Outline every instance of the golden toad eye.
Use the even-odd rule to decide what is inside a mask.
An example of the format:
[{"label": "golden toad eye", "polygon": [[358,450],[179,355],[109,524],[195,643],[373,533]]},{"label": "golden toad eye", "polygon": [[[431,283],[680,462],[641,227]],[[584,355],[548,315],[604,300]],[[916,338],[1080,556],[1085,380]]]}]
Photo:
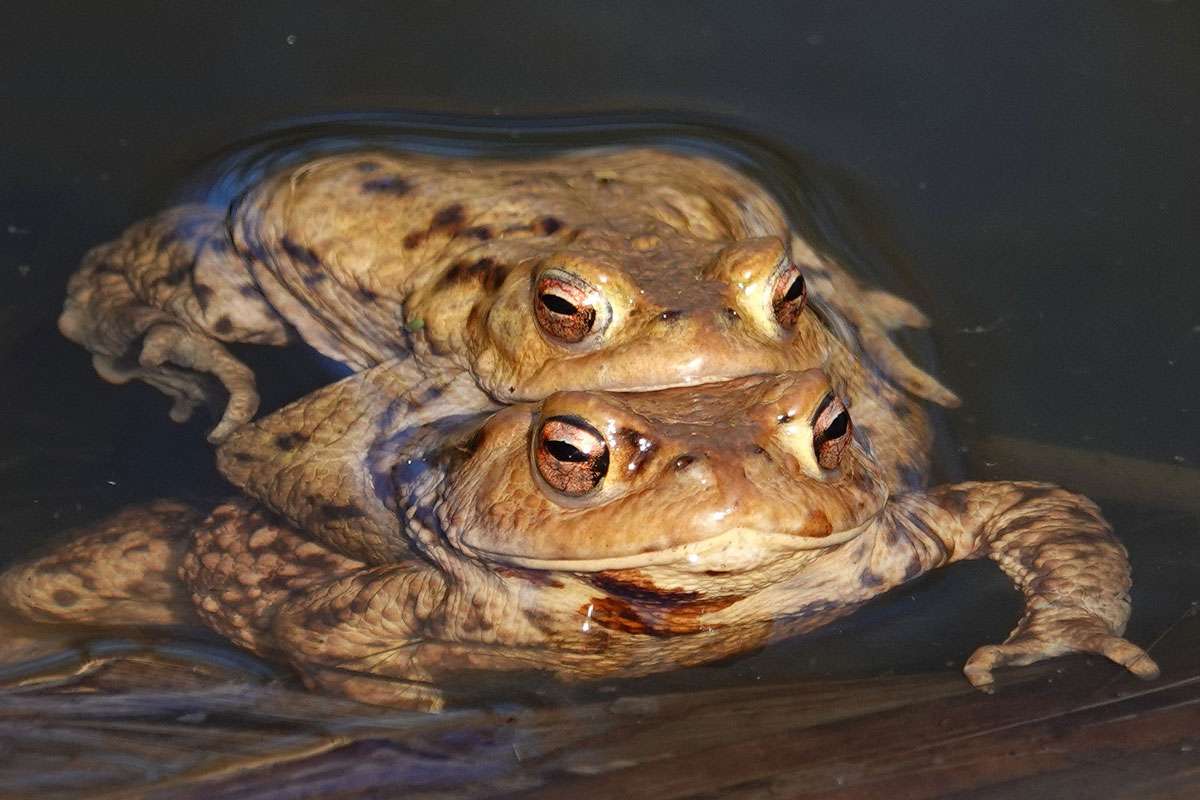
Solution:
[{"label": "golden toad eye", "polygon": [[775,277],[772,289],[772,308],[776,321],[787,330],[794,327],[804,307],[806,299],[806,285],[800,269],[794,262],[788,261]]},{"label": "golden toad eye", "polygon": [[612,315],[611,308],[603,294],[581,279],[562,270],[552,269],[546,271],[538,278],[535,289],[534,308],[538,324],[547,335],[563,343],[576,344],[603,332],[607,327]]},{"label": "golden toad eye", "polygon": [[851,443],[853,428],[848,411],[842,402],[834,394],[829,394],[822,402],[812,423],[813,437],[813,446],[818,464],[824,469],[832,470],[839,466],[842,456]]},{"label": "golden toad eye", "polygon": [[534,459],[538,473],[550,487],[570,497],[580,497],[596,489],[604,479],[609,465],[609,450],[603,437],[592,427],[578,418],[561,416],[547,419],[539,429],[534,445]]}]

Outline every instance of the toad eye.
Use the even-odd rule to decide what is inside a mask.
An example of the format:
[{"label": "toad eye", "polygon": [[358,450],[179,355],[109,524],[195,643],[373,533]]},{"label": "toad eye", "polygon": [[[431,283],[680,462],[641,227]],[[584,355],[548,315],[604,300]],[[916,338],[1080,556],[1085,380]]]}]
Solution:
[{"label": "toad eye", "polygon": [[772,289],[772,308],[776,321],[787,330],[794,327],[804,307],[806,299],[806,285],[800,269],[794,262],[788,261],[775,277]]},{"label": "toad eye", "polygon": [[536,282],[534,305],[535,315],[540,328],[551,338],[567,344],[577,344],[604,332],[612,317],[611,307],[602,293],[578,277],[562,270],[552,269],[543,273]]},{"label": "toad eye", "polygon": [[831,393],[822,402],[816,414],[812,425],[813,435],[813,446],[818,464],[824,469],[831,470],[839,466],[842,456],[851,442],[853,427],[848,411],[840,399]]},{"label": "toad eye", "polygon": [[553,417],[544,422],[538,432],[534,444],[534,460],[539,475],[551,488],[571,497],[580,497],[596,489],[604,479],[609,465],[609,449],[603,437],[588,424],[574,417]]}]

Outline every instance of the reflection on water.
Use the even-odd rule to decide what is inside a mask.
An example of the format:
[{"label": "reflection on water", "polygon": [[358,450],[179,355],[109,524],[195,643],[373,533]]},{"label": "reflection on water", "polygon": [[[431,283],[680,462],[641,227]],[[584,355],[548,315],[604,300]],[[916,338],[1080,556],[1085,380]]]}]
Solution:
[{"label": "reflection on water", "polygon": [[[336,572],[287,577],[311,582],[349,576],[364,563],[391,563],[413,551],[437,567],[437,581],[476,580],[442,552],[444,537],[468,555],[502,556],[499,575],[530,581],[525,610],[539,611],[536,572],[550,562],[605,562],[610,584],[639,601],[673,580],[691,603],[701,595],[695,573],[711,573],[705,597],[733,601],[762,587],[714,576],[716,562],[706,560],[689,574],[686,558],[711,559],[688,539],[689,521],[734,515],[747,527],[787,528],[812,537],[811,509],[865,508],[882,499],[872,466],[839,461],[854,501],[826,498],[826,486],[795,464],[785,479],[747,462],[761,451],[784,464],[792,440],[762,447],[759,409],[776,421],[793,412],[778,405],[781,396],[804,410],[804,447],[839,439],[837,415],[821,416],[830,387],[779,388],[765,400],[755,383],[635,397],[569,396],[552,407],[520,403],[502,412],[469,381],[395,391],[342,393],[312,414],[267,416],[340,380],[358,388],[350,366],[299,344],[280,349],[237,344],[231,351],[257,374],[266,423],[222,446],[223,471],[260,500],[285,485],[289,513],[297,493],[305,497],[302,521],[353,559]],[[446,684],[479,702],[567,708],[609,697],[652,698],[678,692],[792,684],[801,676],[863,676],[956,669],[976,645],[1003,640],[1020,611],[1019,598],[990,563],[972,563],[916,580],[846,617],[851,602],[818,609],[819,595],[774,611],[832,623],[813,634],[758,648],[779,633],[721,649],[722,635],[667,612],[650,619],[592,599],[598,587],[562,570],[571,609],[588,607],[587,622],[649,635],[647,647],[624,654],[629,668],[582,686],[555,682],[526,651],[495,655],[512,675],[487,671],[490,654],[453,653],[462,663]],[[225,210],[269,176],[323,156],[379,148],[433,155],[532,159],[569,148],[640,144],[711,156],[734,165],[770,191],[804,237],[869,282],[897,291],[932,283],[914,270],[897,267],[887,229],[847,178],[767,143],[713,125],[616,117],[507,122],[378,116],[349,118],[268,132],[209,159],[180,190],[177,199]],[[47,351],[72,367],[36,372],[26,420],[31,432],[58,430],[49,447],[34,435],[10,448],[15,488],[62,507],[62,524],[87,522],[128,503],[173,495],[207,510],[229,492],[204,441],[204,419],[177,428],[166,421],[160,399],[144,387],[116,389],[100,382],[57,339]],[[1143,642],[1187,607],[1177,562],[1197,566],[1198,553],[1187,526],[1194,523],[1195,473],[1183,467],[1110,457],[1099,470],[1092,455],[1054,441],[1039,443],[988,436],[956,442],[931,404],[936,431],[932,472],[938,482],[970,477],[1055,480],[1095,494],[1131,550],[1138,586],[1131,640]],[[166,637],[135,628],[128,639],[110,639],[43,659],[20,676],[48,673],[64,687],[125,691],[132,683],[204,691],[230,677],[295,681],[199,632],[178,630]],[[670,451],[670,480],[707,469],[697,485],[717,486],[716,494],[654,495],[663,486],[607,478],[612,520],[589,518],[585,499],[607,475],[633,474],[659,454]],[[678,536],[649,550],[678,548],[686,566],[654,564],[635,575],[636,555],[619,550],[630,529],[655,517]],[[478,509],[522,508],[529,524],[497,529],[492,538],[455,532],[447,519],[479,521]],[[690,652],[661,657],[670,634],[682,632],[714,642],[705,660]],[[906,329],[897,338],[918,363],[933,367],[932,337]],[[329,711],[340,725],[380,726],[373,711],[358,721],[339,701],[313,701],[314,715]],[[72,674],[131,652],[168,666],[122,665],[78,679]],[[173,708],[200,725],[230,702],[222,689],[192,710]],[[620,675],[657,671],[656,657],[673,664],[713,660],[712,655],[736,657],[692,669],[622,679]],[[558,668],[585,670],[592,653],[560,643]],[[379,533],[380,526],[409,511],[409,545]],[[397,422],[429,403],[445,409],[413,429]],[[60,396],[67,388],[96,400],[86,416]],[[263,466],[256,461],[267,446],[293,453],[288,460]],[[856,331],[835,310],[827,312],[843,339]],[[816,549],[803,551],[786,570],[789,578],[808,564]],[[9,539],[6,556],[25,555],[34,542]],[[848,513],[831,531],[853,529],[867,518]],[[1113,480],[1112,473],[1149,471],[1154,480]],[[504,747],[536,749],[545,743],[504,739]],[[342,687],[341,674],[313,680],[327,687]],[[336,617],[344,610],[331,603],[312,612]],[[617,429],[624,439],[618,451],[604,435]],[[568,281],[562,314],[574,313]],[[529,559],[528,543],[553,557]],[[851,343],[872,372],[877,368],[857,343]],[[181,679],[178,664],[199,665]],[[419,605],[418,592],[395,601]],[[741,495],[730,495],[736,472]],[[430,774],[424,760],[413,774]],[[723,435],[704,440],[716,425]]]}]

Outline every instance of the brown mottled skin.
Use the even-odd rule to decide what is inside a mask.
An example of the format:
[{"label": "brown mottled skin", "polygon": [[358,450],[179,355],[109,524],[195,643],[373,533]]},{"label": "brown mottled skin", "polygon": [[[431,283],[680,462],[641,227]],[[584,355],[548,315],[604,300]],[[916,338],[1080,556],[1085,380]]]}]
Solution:
[{"label": "brown mottled skin", "polygon": [[[1033,483],[966,483],[892,495],[882,472],[842,416],[828,379],[820,369],[639,393],[557,392],[539,403],[512,404],[494,413],[443,416],[399,430],[388,421],[421,415],[420,396],[406,392],[386,361],[237,431],[218,449],[221,470],[252,497],[220,506],[188,536],[161,524],[162,559],[153,568],[96,554],[89,567],[105,577],[104,609],[55,601],[55,590],[84,593],[76,572],[51,555],[0,575],[0,598],[42,620],[162,621],[163,603],[121,589],[176,570],[195,610],[172,607],[176,623],[195,616],[242,647],[292,663],[310,684],[373,703],[440,708],[443,683],[471,671],[541,670],[567,680],[643,674],[718,659],[824,625],[878,594],[952,561],[987,556],[1000,565],[1025,596],[1025,613],[1007,643],[979,648],[964,668],[973,685],[990,690],[993,668],[1075,652],[1100,652],[1143,678],[1158,673],[1148,654],[1120,637],[1128,616],[1129,565],[1124,551],[1091,501],[1049,485]],[[80,551],[120,546],[102,539],[137,518],[112,522],[72,545]],[[839,431],[841,448],[822,444]]]},{"label": "brown mottled skin", "polygon": [[[919,574],[956,560],[986,556],[997,562],[1025,595],[1025,613],[1007,643],[978,649],[964,668],[974,686],[990,688],[993,668],[1075,652],[1100,652],[1143,678],[1157,674],[1152,659],[1121,637],[1128,614],[1129,567],[1125,553],[1090,500],[1041,483],[969,483],[925,489],[930,426],[915,396],[950,405],[955,397],[908,361],[887,337],[895,326],[926,324],[912,305],[866,288],[789,231],[775,202],[746,178],[713,160],[648,150],[607,150],[516,163],[376,153],[321,158],[280,174],[249,191],[227,214],[193,206],[171,210],[91,252],[71,282],[61,330],[93,352],[96,369],[111,382],[140,378],[175,398],[174,418],[229,395],[213,437],[222,473],[246,495],[200,516],[170,501],[130,509],[80,534],[71,545],[0,574],[0,599],[32,621],[124,625],[202,622],[246,649],[292,663],[308,682],[374,703],[440,708],[444,686],[462,673],[540,670],[567,680],[642,674],[717,659],[820,626]],[[254,377],[221,342],[281,345],[300,338],[356,373],[257,422]]]},{"label": "brown mottled skin", "polygon": [[[863,288],[841,267],[792,232],[775,200],[746,176],[713,159],[645,148],[582,151],[538,160],[506,161],[370,152],[319,158],[281,172],[249,190],[229,209],[181,206],[131,227],[121,238],[93,249],[71,281],[59,328],[93,353],[97,372],[112,383],[141,378],[175,399],[171,417],[185,420],[198,405],[226,406],[210,438],[217,443],[254,416],[258,401],[253,373],[224,348],[227,341],[279,346],[299,339],[357,371],[394,359],[416,380],[431,373],[464,371],[480,389],[480,404],[538,400],[564,389],[631,390],[696,384],[749,374],[823,367],[873,437],[881,463],[895,482],[924,475],[929,443],[928,420],[912,395],[951,406],[956,397],[909,361],[888,338],[889,329],[927,324],[920,312],[895,296]],[[580,343],[558,340],[537,322],[538,280],[549,273],[571,275],[591,289],[593,301],[611,311],[608,325]],[[772,309],[773,281],[789,260],[801,268],[810,301],[797,319],[782,325]]]}]

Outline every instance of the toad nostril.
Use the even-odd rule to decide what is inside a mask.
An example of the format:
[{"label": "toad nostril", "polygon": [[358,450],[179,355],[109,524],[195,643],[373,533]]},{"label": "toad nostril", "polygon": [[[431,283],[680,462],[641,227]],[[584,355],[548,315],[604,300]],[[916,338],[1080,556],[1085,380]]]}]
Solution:
[{"label": "toad nostril", "polygon": [[675,470],[680,471],[685,469],[697,460],[695,456],[690,454],[686,454],[676,458],[673,464]]}]

